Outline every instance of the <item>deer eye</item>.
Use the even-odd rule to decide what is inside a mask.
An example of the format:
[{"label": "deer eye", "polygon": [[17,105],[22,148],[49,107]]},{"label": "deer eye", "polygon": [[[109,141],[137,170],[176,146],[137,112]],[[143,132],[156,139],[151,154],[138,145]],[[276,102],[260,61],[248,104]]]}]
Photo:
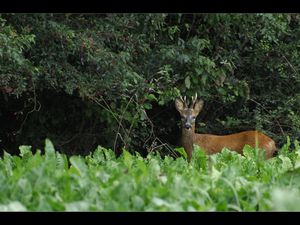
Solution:
[{"label": "deer eye", "polygon": [[197,118],[194,116],[190,117],[194,120]]}]

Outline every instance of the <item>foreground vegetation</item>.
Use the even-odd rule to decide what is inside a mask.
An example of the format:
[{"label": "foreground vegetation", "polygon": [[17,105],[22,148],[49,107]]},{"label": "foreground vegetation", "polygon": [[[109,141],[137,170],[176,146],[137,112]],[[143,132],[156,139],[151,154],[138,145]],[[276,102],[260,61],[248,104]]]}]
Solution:
[{"label": "foreground vegetation", "polygon": [[[243,156],[225,149],[221,153],[211,156],[206,156],[199,148],[195,148],[194,157],[189,165],[182,156],[175,159],[168,156],[161,158],[160,154],[150,153],[146,158],[142,158],[139,154],[133,155],[124,150],[122,155],[116,159],[114,151],[99,147],[88,156],[73,156],[69,157],[56,151],[50,141],[46,140],[44,155],[39,149],[33,153],[30,146],[21,146],[19,156],[13,156],[5,152],[0,162],[0,210],[35,211],[164,211],[258,211],[281,210],[299,210],[300,191],[300,147],[296,141],[291,152],[289,140],[279,151],[277,156],[269,160],[263,160],[263,155],[256,149],[245,146]],[[177,149],[179,153],[183,153],[183,149]]]}]

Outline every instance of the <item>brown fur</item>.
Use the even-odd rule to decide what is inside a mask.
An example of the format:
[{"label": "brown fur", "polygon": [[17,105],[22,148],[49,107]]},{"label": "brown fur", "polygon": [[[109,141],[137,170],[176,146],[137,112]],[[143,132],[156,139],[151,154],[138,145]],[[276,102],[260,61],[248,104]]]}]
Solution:
[{"label": "brown fur", "polygon": [[[208,153],[215,153],[220,151],[224,147],[239,152],[237,153],[242,153],[242,150],[245,145],[249,145],[252,147],[257,147],[265,149],[268,157],[272,156],[274,151],[276,150],[275,146],[275,142],[270,138],[262,133],[255,131],[246,131],[242,132],[229,135],[219,136],[215,135],[195,134],[194,137],[194,143],[198,144],[204,148]],[[255,143],[257,138],[257,144]]]},{"label": "brown fur", "polygon": [[[182,145],[185,149],[188,155],[188,158],[191,158],[193,147],[191,143],[199,145],[207,154],[214,154],[219,152],[225,147],[230,150],[235,151],[241,154],[244,147],[246,145],[253,147],[258,147],[266,150],[266,157],[271,158],[276,150],[276,146],[274,141],[269,137],[264,134],[257,131],[246,131],[238,133],[227,135],[220,135],[202,134],[194,133],[194,128],[189,132],[183,129],[183,134],[181,139]],[[256,139],[258,145],[256,146]]]}]

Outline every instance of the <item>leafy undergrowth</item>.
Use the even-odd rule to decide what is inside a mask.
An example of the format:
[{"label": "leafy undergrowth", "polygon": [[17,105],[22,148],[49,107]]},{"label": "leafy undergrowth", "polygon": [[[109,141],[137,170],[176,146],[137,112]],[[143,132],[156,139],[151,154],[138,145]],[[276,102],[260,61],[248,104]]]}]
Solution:
[{"label": "leafy undergrowth", "polygon": [[[56,152],[51,142],[46,139],[45,154],[41,154],[39,150],[33,155],[30,146],[20,146],[20,156],[12,156],[5,152],[0,162],[0,211],[7,211],[253,211],[300,210],[300,147],[296,140],[294,150],[291,151],[289,142],[279,150],[279,155],[269,160],[264,160],[261,151],[245,146],[243,156],[225,149],[220,153],[207,157],[200,148],[195,148],[193,159],[189,165],[183,157],[175,159],[168,157],[161,158],[158,154],[153,153],[144,158],[138,155],[132,155],[126,151],[117,159],[112,151],[101,147],[99,147],[87,157],[73,156],[68,159],[65,155]],[[178,149],[179,153],[183,149]]]}]

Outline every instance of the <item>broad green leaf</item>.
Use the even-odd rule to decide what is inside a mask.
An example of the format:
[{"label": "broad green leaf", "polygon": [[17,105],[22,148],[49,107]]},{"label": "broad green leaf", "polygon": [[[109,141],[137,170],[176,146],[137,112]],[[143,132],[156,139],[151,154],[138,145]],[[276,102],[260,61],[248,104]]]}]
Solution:
[{"label": "broad green leaf", "polygon": [[[152,104],[150,103],[146,103],[148,102],[144,103],[144,108],[148,110],[151,109],[152,109]],[[145,116],[144,118],[146,118]],[[142,110],[142,112],[143,112],[143,111]]]},{"label": "broad green leaf", "polygon": [[28,157],[32,156],[31,146],[23,145],[19,147],[20,152],[20,156],[23,158],[30,158]]},{"label": "broad green leaf", "polygon": [[290,159],[290,158],[287,157],[283,155],[279,155],[278,158],[281,159],[282,162],[281,167],[284,172],[293,168],[293,165]]},{"label": "broad green leaf", "polygon": [[126,167],[130,169],[133,163],[133,157],[129,152],[124,149],[123,150],[122,154],[124,165],[125,163]]},{"label": "broad green leaf", "polygon": [[299,190],[295,189],[291,189],[281,188],[278,187],[273,190],[271,194],[272,198],[272,210],[275,211],[299,211],[300,209],[300,208],[299,204],[297,204],[300,200],[300,195]]},{"label": "broad green leaf", "polygon": [[0,205],[0,211],[19,211],[19,212],[23,211],[27,211],[27,209],[21,202],[17,201],[12,201],[14,202],[10,202],[10,203],[5,205],[3,204]]},{"label": "broad green leaf", "polygon": [[192,155],[192,163],[195,167],[197,169],[201,169],[206,170],[207,168],[207,158],[206,154],[203,149],[201,149],[199,145],[194,144],[194,147]]},{"label": "broad green leaf", "polygon": [[68,160],[66,156],[66,155],[58,153],[57,151],[56,154],[56,164],[58,169],[60,169],[67,170],[68,168]]},{"label": "broad green leaf", "polygon": [[85,201],[79,201],[77,202],[73,202],[65,204],[66,211],[74,211],[72,212],[81,211],[88,211],[89,209],[89,203]]},{"label": "broad green leaf", "polygon": [[175,148],[176,153],[177,152],[186,159],[187,159],[187,154],[183,147],[179,147],[181,148]]},{"label": "broad green leaf", "polygon": [[184,81],[185,83],[185,87],[188,89],[190,89],[191,85],[190,76],[187,76]]},{"label": "broad green leaf", "polygon": [[54,156],[55,151],[54,147],[52,143],[49,139],[46,139],[45,142],[45,155],[48,156]]},{"label": "broad green leaf", "polygon": [[243,155],[247,158],[255,158],[255,149],[248,145],[245,145],[243,149]]},{"label": "broad green leaf", "polygon": [[155,96],[154,94],[149,94],[145,96],[146,98],[147,99],[151,101],[158,101],[158,100]]},{"label": "broad green leaf", "polygon": [[279,154],[286,155],[289,153],[289,149],[291,144],[290,139],[289,135],[288,137],[287,135],[287,140],[285,144],[283,145],[279,151]]},{"label": "broad green leaf", "polygon": [[85,176],[87,172],[88,168],[84,161],[84,159],[78,156],[71,156],[70,159],[71,166],[74,168],[78,175],[83,176]]},{"label": "broad green leaf", "polygon": [[142,210],[145,204],[145,202],[143,198],[143,197],[138,196],[134,195],[132,198],[132,201],[133,207],[137,209],[138,210]]},{"label": "broad green leaf", "polygon": [[213,166],[212,165],[211,177],[212,181],[216,182],[220,177],[222,173],[219,171]]}]

